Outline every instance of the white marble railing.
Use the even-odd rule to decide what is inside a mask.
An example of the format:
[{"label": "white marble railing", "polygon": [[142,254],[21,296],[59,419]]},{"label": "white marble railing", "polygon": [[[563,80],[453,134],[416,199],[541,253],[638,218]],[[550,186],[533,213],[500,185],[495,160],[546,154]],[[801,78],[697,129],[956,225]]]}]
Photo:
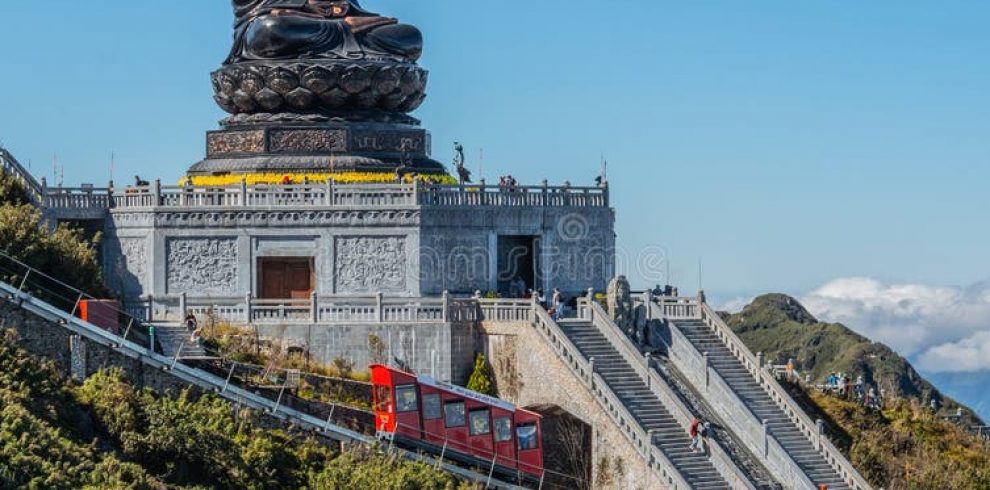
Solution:
[{"label": "white marble railing", "polygon": [[872,490],[871,486],[831,442],[820,434],[817,425],[791,397],[777,381],[771,372],[761,366],[759,361],[738,337],[707,304],[701,304],[701,318],[708,328],[712,330],[744,366],[757,380],[770,396],[773,401],[811,442],[850,487],[856,490]]},{"label": "white marble railing", "polygon": [[[674,490],[691,488],[683,476],[660,449],[653,445],[650,434],[645,431],[627,409],[621,400],[594,369],[594,364],[586,358],[552,319],[544,309],[530,302],[533,325],[559,358],[588,389],[599,405],[605,411],[628,440],[645,459],[647,464],[662,480],[660,486]],[[645,482],[648,488],[654,488],[649,482]]]},{"label": "white marble railing", "polygon": [[98,188],[49,188],[40,190],[45,195],[44,206],[54,209],[132,209],[155,208],[226,208],[276,207],[297,208],[364,207],[403,207],[426,206],[444,207],[467,206],[563,207],[608,207],[608,189],[584,187],[518,187],[512,190],[478,186],[450,186],[410,184],[363,184],[341,185],[332,183],[305,185],[240,185],[224,187],[191,187],[163,186],[156,182],[147,186],[118,189]]},{"label": "white marble railing", "polygon": [[0,170],[12,177],[23,185],[31,200],[36,204],[40,203],[41,187],[28,170],[23,167],[6,149],[0,148]]},{"label": "white marble railing", "polygon": [[[578,304],[578,314],[580,318],[592,321],[599,332],[603,334],[637,373],[650,390],[664,406],[687,434],[696,415],[676,396],[672,387],[652,368],[649,355],[643,355],[630,339],[618,328],[598,302],[590,301],[586,298],[580,298]],[[742,490],[751,490],[755,488],[744,473],[717,440],[711,438],[708,445],[709,451],[709,458],[712,464],[733,489]]]},{"label": "white marble railing", "polygon": [[[276,300],[254,298],[249,295],[238,297],[233,296],[193,297],[183,295],[171,296],[145,297],[135,302],[127,303],[126,308],[129,313],[142,320],[152,322],[179,322],[190,314],[236,324],[267,325],[293,325],[375,323],[445,323],[451,321],[451,299],[446,295],[435,298],[420,298],[388,297],[381,295],[363,297],[323,296],[314,294],[308,299]],[[468,314],[463,312],[465,305],[458,303],[456,310],[461,319]]]}]

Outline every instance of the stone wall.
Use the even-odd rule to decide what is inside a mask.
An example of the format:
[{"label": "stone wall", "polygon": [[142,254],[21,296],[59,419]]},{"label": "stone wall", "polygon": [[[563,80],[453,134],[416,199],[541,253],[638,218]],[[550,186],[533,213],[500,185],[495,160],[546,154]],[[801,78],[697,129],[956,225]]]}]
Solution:
[{"label": "stone wall", "polygon": [[462,384],[466,382],[473,364],[475,327],[470,323],[438,323],[434,324],[363,324],[341,325],[285,326],[256,326],[259,335],[281,342],[284,347],[297,346],[309,351],[313,361],[328,364],[339,358],[350,360],[357,370],[366,370],[368,365],[376,362],[385,363],[420,374],[430,375],[437,379]]},{"label": "stone wall", "polygon": [[582,381],[574,376],[529,323],[505,323],[483,322],[479,328],[478,348],[485,352],[492,366],[500,397],[523,407],[554,405],[592,427],[592,480],[596,489],[660,489],[660,482],[653,480],[644,460],[591,395]]},{"label": "stone wall", "polygon": [[499,289],[499,276],[512,271],[499,271],[499,237],[525,237],[534,239],[535,286],[549,290],[557,286],[569,294],[581,293],[590,287],[603,291],[615,268],[614,213],[612,209],[584,207],[529,207],[517,206],[451,207],[428,206],[375,209],[322,210],[309,208],[276,210],[259,208],[207,210],[180,208],[160,211],[125,209],[112,211],[105,227],[104,257],[105,273],[113,288],[131,298],[144,295],[235,296],[258,293],[258,259],[274,257],[312,257],[318,295],[367,295],[379,292],[403,296],[439,296],[444,290],[468,294]]},{"label": "stone wall", "polygon": [[83,340],[79,341],[80,337],[76,337],[62,325],[48,321],[27,312],[6,301],[0,301],[0,328],[13,330],[18,338],[18,345],[30,354],[52,360],[59,372],[77,379],[85,378],[102,369],[113,367],[121,368],[129,380],[138,388],[149,387],[160,393],[177,393],[188,385],[161,370],[147,366],[137,360],[122,355],[107,347]]}]

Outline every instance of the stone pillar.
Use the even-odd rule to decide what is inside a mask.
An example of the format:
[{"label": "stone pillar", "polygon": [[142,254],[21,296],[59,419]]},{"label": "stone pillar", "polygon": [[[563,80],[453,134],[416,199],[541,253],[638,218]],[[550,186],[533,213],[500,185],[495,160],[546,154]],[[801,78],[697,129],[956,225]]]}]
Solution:
[{"label": "stone pillar", "polygon": [[310,300],[311,316],[311,323],[316,325],[319,321],[318,298],[317,291],[312,291]]},{"label": "stone pillar", "polygon": [[240,193],[241,197],[240,202],[241,205],[247,207],[249,202],[248,197],[246,178],[242,178],[240,182]]},{"label": "stone pillar", "polygon": [[69,337],[70,359],[70,378],[75,381],[80,383],[86,380],[87,376],[87,346],[81,335],[73,335]]},{"label": "stone pillar", "polygon": [[442,294],[442,320],[445,324],[449,321],[450,315],[449,311],[450,307],[450,296],[448,290],[444,290]]},{"label": "stone pillar", "polygon": [[244,316],[245,325],[250,325],[252,321],[252,293],[248,292],[245,296],[245,305],[244,312],[245,318]]},{"label": "stone pillar", "polygon": [[186,292],[182,292],[179,296],[179,305],[180,321],[184,322],[188,314],[187,296]]},{"label": "stone pillar", "polygon": [[378,323],[384,323],[383,297],[383,292],[376,292],[376,318]]}]

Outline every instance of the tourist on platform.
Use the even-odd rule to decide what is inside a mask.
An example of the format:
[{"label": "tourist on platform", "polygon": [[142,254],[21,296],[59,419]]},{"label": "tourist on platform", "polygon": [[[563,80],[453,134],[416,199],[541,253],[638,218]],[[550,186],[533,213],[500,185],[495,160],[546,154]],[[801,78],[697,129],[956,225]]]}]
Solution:
[{"label": "tourist on platform", "polygon": [[564,297],[562,293],[558,288],[554,288],[552,296],[552,300],[553,316],[554,321],[558,321],[562,318],[565,305],[564,302]]},{"label": "tourist on platform", "polygon": [[194,344],[198,343],[200,339],[201,329],[198,324],[198,320],[196,318],[194,314],[188,314],[185,319],[185,325],[187,330],[190,334],[190,342]]},{"label": "tourist on platform", "polygon": [[537,294],[538,302],[544,310],[548,310],[548,304],[546,295],[544,290],[541,288],[537,290]]},{"label": "tourist on platform", "polygon": [[864,392],[865,383],[862,375],[859,375],[856,380],[854,389],[857,400],[862,400],[865,393]]},{"label": "tourist on platform", "polygon": [[135,187],[149,187],[150,185],[148,181],[144,180],[139,176],[135,175]]}]

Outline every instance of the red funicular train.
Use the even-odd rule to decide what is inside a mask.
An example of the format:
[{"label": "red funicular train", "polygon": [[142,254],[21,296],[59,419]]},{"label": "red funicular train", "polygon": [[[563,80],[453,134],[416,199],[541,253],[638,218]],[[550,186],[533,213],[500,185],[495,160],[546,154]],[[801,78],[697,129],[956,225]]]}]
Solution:
[{"label": "red funicular train", "polygon": [[503,477],[538,482],[543,476],[543,453],[540,415],[517,407],[502,400],[446,383],[439,382],[427,376],[418,376],[377,364],[371,366],[374,409],[379,436],[392,438],[398,444],[424,450],[454,460],[488,469],[494,462],[495,472]]}]

